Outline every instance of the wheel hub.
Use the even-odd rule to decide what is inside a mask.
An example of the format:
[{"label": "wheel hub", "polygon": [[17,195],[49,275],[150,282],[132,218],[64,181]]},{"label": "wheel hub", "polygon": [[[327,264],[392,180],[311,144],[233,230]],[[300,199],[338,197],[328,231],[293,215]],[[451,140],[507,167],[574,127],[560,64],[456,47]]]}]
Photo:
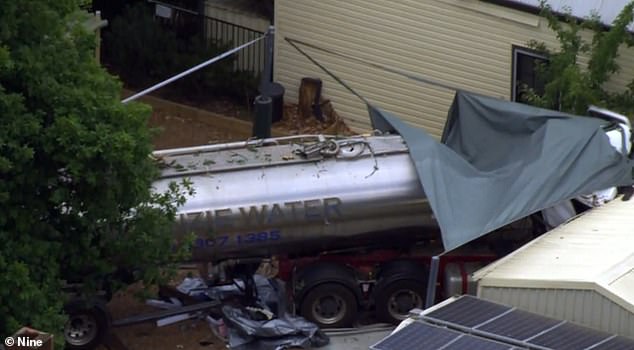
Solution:
[{"label": "wheel hub", "polygon": [[316,299],[312,306],[313,314],[315,320],[322,324],[333,324],[341,320],[345,316],[347,309],[345,301],[339,295],[327,295],[317,299]]},{"label": "wheel hub", "polygon": [[402,289],[397,291],[390,296],[388,303],[388,310],[391,316],[396,319],[402,320],[406,318],[408,313],[411,309],[418,308],[422,308],[422,300],[420,296],[415,292],[411,290]]},{"label": "wheel hub", "polygon": [[71,345],[82,346],[91,342],[97,334],[98,328],[96,320],[92,316],[83,314],[81,315],[72,315],[64,327],[64,333],[66,341]]}]

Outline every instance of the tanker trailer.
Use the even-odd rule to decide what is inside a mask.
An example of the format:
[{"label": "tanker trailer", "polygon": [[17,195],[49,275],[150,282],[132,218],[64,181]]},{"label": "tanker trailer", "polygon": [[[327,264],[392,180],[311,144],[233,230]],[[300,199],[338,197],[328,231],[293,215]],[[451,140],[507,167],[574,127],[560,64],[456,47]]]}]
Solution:
[{"label": "tanker trailer", "polygon": [[[196,234],[192,260],[213,263],[217,276],[224,276],[230,267],[272,256],[277,256],[278,277],[290,282],[295,305],[300,314],[323,327],[351,326],[359,307],[376,307],[376,313],[382,321],[397,322],[405,317],[411,308],[423,306],[426,284],[427,262],[432,255],[443,250],[438,240],[439,230],[404,141],[400,136],[362,136],[343,138],[308,135],[159,151],[153,153],[163,166],[161,179],[155,183],[156,191],[164,191],[170,182],[185,178],[191,180],[196,191],[180,209],[174,233],[179,236],[192,232]],[[490,252],[471,253],[445,259],[442,268],[450,276],[445,285],[461,291],[467,274],[495,258]]]},{"label": "tanker trailer", "polygon": [[180,209],[177,219],[176,234],[181,235],[191,231],[197,235],[192,257],[198,261],[219,261],[228,259],[271,256],[291,252],[298,255],[316,254],[320,251],[353,247],[361,240],[369,239],[374,242],[384,240],[386,244],[395,243],[394,230],[421,231],[437,227],[409,156],[407,147],[400,136],[377,136],[340,139],[312,136],[293,137],[161,151],[154,153],[168,166],[163,169],[162,179],[154,184],[158,191],[165,190],[169,182],[185,177],[191,180],[196,191]]}]

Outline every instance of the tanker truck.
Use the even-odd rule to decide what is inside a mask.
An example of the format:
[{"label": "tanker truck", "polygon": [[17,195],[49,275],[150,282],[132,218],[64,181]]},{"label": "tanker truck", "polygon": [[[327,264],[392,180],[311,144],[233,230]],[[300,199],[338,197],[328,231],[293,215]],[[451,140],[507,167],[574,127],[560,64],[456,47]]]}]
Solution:
[{"label": "tanker truck", "polygon": [[[155,191],[164,191],[171,182],[188,177],[196,191],[180,209],[174,230],[177,236],[195,233],[193,261],[212,263],[213,283],[227,283],[247,266],[250,273],[263,263],[274,270],[275,276],[287,282],[295,311],[321,327],[347,327],[352,325],[361,310],[372,310],[379,321],[395,323],[406,318],[409,310],[424,307],[430,259],[443,251],[438,224],[416,170],[407,142],[399,135],[375,133],[368,135],[345,137],[314,135],[293,136],[157,151],[153,154],[162,164],[162,178],[155,183]],[[474,241],[443,256],[440,263],[437,298],[443,298],[475,291],[469,274],[543,233],[533,215]],[[630,152],[630,125],[626,117],[595,108],[588,113],[605,120],[605,130],[613,147],[625,154]]]},{"label": "tanker truck", "polygon": [[[383,321],[395,322],[405,317],[410,308],[422,305],[426,283],[426,263],[430,256],[442,248],[433,242],[438,239],[438,227],[409,155],[408,148],[401,136],[393,135],[339,138],[319,135],[306,135],[160,151],[153,153],[164,165],[162,179],[155,184],[156,190],[162,192],[171,181],[188,178],[197,192],[179,210],[175,232],[179,237],[193,231],[196,235],[192,260],[212,262],[215,275],[231,277],[226,271],[232,267],[258,261],[262,258],[275,257],[279,277],[289,282],[297,310],[301,315],[323,327],[348,327],[356,319],[359,308],[377,304],[376,312]],[[461,256],[451,279],[459,279],[469,272],[463,263],[492,261],[492,254]]]}]

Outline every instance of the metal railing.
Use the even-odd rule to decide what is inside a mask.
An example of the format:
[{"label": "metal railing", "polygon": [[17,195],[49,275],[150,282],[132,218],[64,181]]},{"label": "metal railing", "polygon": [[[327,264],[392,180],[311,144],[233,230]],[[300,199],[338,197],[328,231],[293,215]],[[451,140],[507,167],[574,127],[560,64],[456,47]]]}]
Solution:
[{"label": "metal railing", "polygon": [[[236,47],[262,36],[263,32],[215,18],[204,15],[194,11],[153,0],[147,1],[154,5],[169,9],[169,16],[164,17],[154,14],[165,25],[175,31],[176,35],[180,37],[185,38],[195,35],[202,35],[209,46]],[[249,72],[254,76],[258,76],[262,72],[264,67],[266,50],[265,43],[261,41],[237,53],[234,59],[234,63],[233,70]]]},{"label": "metal railing", "polygon": [[[218,42],[223,44],[240,45],[255,39],[263,35],[265,33],[245,27],[210,17],[204,16],[205,29],[206,37],[213,42]],[[259,42],[237,54],[234,66],[235,70],[247,71],[252,72],[256,75],[262,72],[264,66],[265,48],[264,42]]]}]

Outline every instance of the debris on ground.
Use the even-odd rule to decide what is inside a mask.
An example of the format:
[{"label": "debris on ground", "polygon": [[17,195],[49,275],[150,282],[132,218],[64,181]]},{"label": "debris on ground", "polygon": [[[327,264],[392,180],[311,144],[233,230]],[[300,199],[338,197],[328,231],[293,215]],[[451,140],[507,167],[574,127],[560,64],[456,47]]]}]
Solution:
[{"label": "debris on ground", "polygon": [[221,308],[229,329],[229,345],[231,349],[240,350],[264,350],[285,349],[295,347],[299,347],[304,349],[322,347],[329,343],[328,337],[314,324],[307,321],[303,318],[287,314],[281,318],[268,319],[261,313],[243,308],[226,305]]},{"label": "debris on ground", "polygon": [[257,297],[249,298],[245,296],[245,281],[236,280],[234,284],[209,287],[203,279],[186,277],[177,287],[162,287],[159,292],[160,299],[148,299],[145,304],[161,309],[172,310],[210,300],[222,302],[223,306],[218,310],[209,312],[202,310],[169,316],[156,320],[156,326],[161,327],[191,319],[205,320],[215,336],[226,341],[231,349],[276,350],[298,347],[306,349],[322,347],[329,343],[329,338],[314,324],[301,317],[289,314],[286,302],[287,298],[284,282],[257,274],[252,277]]},{"label": "debris on ground", "polygon": [[175,288],[182,293],[186,294],[193,297],[202,296],[203,298],[208,288],[206,283],[200,278],[194,278],[186,277],[181,284]]},{"label": "debris on ground", "polygon": [[306,348],[318,348],[329,344],[329,338],[313,323],[306,320],[302,317],[292,315],[287,312],[285,289],[284,283],[278,279],[268,279],[259,275],[254,276],[258,299],[255,306],[232,305],[228,304],[222,307],[222,314],[229,330],[229,345],[231,349],[242,350],[264,350],[285,349],[295,347]]},{"label": "debris on ground", "polygon": [[331,102],[327,100],[322,102],[323,121],[318,120],[315,116],[305,119],[299,116],[299,106],[296,104],[286,103],[284,107],[284,114],[282,120],[273,124],[274,128],[285,131],[290,134],[321,134],[346,136],[355,135],[345,123],[342,117],[337,114]]}]

